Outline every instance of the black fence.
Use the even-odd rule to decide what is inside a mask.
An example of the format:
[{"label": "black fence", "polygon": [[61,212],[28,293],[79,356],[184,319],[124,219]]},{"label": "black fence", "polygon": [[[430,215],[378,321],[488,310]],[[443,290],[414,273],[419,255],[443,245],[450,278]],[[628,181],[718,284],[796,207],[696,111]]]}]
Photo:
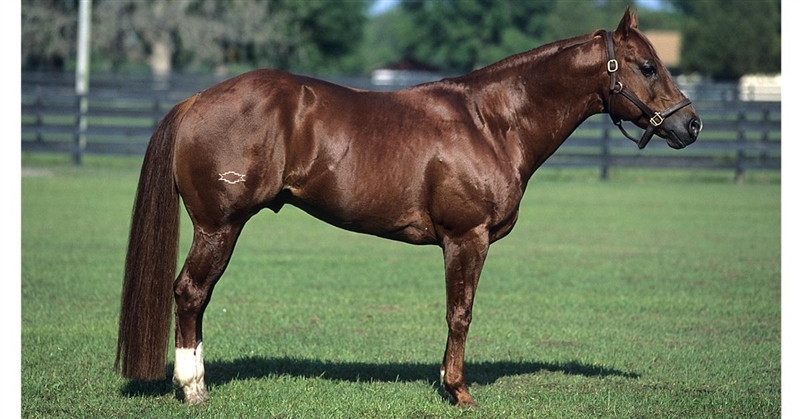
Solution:
[{"label": "black fence", "polygon": [[[158,122],[174,104],[198,91],[221,81],[222,77],[196,76],[178,76],[165,80],[104,75],[92,75],[90,94],[83,98],[75,96],[73,76],[69,74],[25,73],[22,77],[22,152],[70,153],[78,165],[84,154],[144,155],[149,138]],[[654,138],[645,150],[640,151],[612,125],[607,115],[596,115],[583,123],[545,165],[551,167],[598,167],[601,178],[607,178],[610,168],[640,166],[687,168],[706,168],[731,170],[737,180],[741,180],[747,170],[775,170],[781,167],[781,101],[742,101],[735,85],[702,85],[682,86],[705,123],[699,141],[684,150],[672,150],[661,140]],[[402,84],[374,86],[369,78],[331,79],[336,83],[372,90],[391,90],[406,87]],[[81,125],[81,100],[87,105]]]}]

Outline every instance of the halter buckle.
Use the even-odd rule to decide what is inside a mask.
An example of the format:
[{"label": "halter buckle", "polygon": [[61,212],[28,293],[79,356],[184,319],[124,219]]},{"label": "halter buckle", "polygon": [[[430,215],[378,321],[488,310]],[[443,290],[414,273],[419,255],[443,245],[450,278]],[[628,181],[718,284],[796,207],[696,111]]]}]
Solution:
[{"label": "halter buckle", "polygon": [[664,122],[664,118],[662,116],[659,112],[655,112],[655,113],[650,119],[650,124],[656,127],[660,125]]},{"label": "halter buckle", "polygon": [[607,62],[607,69],[608,73],[613,73],[617,71],[619,66],[617,61],[616,59],[612,59]]}]

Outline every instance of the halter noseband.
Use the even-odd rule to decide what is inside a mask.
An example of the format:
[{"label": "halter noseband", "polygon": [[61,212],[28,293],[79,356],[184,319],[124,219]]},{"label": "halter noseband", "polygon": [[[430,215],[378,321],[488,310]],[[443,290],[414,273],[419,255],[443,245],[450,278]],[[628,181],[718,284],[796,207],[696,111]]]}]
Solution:
[{"label": "halter noseband", "polygon": [[[613,45],[613,31],[604,31],[602,36],[606,39],[608,57],[607,66],[607,71],[610,77],[611,82],[610,87],[610,93],[607,108],[609,115],[614,123],[626,137],[637,144],[639,149],[643,149],[648,143],[654,134],[657,127],[661,125],[665,119],[687,105],[691,104],[690,100],[686,98],[661,112],[654,111],[637,98],[637,96],[629,90],[625,88],[621,82],[617,80],[617,72],[619,68],[619,64],[615,57]],[[611,103],[615,94],[620,94],[637,106],[644,114],[648,116],[650,123],[639,140],[629,135],[623,127],[621,118],[614,116],[611,112]]]}]

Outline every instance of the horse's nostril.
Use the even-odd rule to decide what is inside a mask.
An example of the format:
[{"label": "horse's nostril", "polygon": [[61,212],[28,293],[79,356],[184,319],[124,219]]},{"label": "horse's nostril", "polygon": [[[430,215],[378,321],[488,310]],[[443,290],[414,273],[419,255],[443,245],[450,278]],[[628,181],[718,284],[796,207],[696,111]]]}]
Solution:
[{"label": "horse's nostril", "polygon": [[689,123],[689,127],[688,125],[690,136],[695,140],[698,136],[703,127],[702,122],[699,118],[692,118],[692,119]]}]

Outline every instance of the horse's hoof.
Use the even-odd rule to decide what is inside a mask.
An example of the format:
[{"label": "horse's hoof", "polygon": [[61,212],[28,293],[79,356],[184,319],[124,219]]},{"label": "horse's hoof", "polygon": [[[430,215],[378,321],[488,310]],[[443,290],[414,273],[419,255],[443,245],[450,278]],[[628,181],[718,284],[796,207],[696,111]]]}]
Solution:
[{"label": "horse's hoof", "polygon": [[203,405],[209,398],[209,394],[205,387],[206,386],[199,386],[195,383],[191,385],[176,389],[176,398],[185,403],[191,405]]},{"label": "horse's hoof", "polygon": [[468,398],[464,400],[460,400],[455,403],[455,406],[463,408],[473,408],[478,406],[477,404],[471,396],[468,396]]},{"label": "horse's hoof", "polygon": [[451,401],[455,406],[464,408],[477,407],[477,404],[469,392],[465,390],[455,391],[450,394]]}]

